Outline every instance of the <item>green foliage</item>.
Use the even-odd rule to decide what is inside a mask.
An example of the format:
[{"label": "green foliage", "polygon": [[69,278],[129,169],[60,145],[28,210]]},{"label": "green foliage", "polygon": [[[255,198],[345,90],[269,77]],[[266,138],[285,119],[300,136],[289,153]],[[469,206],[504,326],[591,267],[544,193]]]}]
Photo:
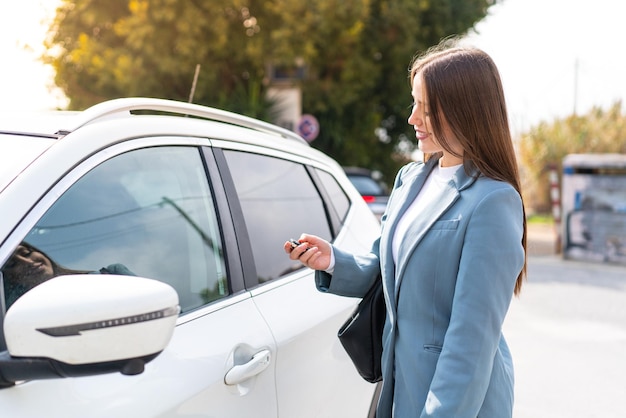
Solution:
[{"label": "green foliage", "polygon": [[550,212],[550,198],[549,167],[555,167],[558,173],[562,173],[562,160],[567,154],[582,153],[626,153],[626,117],[622,111],[621,102],[616,102],[610,109],[604,110],[598,107],[594,107],[585,115],[580,116],[574,115],[562,119],[558,119],[551,123],[542,122],[537,126],[521,136],[518,146],[519,156],[525,181],[526,202],[538,212]]},{"label": "green foliage", "polygon": [[201,68],[193,98],[195,103],[223,108],[267,120],[272,118],[272,103],[264,99],[269,83],[269,67],[304,68],[306,76],[301,81],[303,112],[315,115],[321,123],[320,134],[312,145],[332,155],[343,165],[359,165],[382,171],[390,182],[398,167],[405,162],[414,142],[412,131],[406,122],[410,100],[407,71],[412,56],[450,35],[463,34],[485,15],[488,7],[497,0],[209,0],[110,0],[106,2],[91,0],[64,0],[49,31],[47,60],[56,70],[56,83],[70,98],[70,109],[81,109],[106,99],[129,96],[157,97],[188,101],[196,66]]}]

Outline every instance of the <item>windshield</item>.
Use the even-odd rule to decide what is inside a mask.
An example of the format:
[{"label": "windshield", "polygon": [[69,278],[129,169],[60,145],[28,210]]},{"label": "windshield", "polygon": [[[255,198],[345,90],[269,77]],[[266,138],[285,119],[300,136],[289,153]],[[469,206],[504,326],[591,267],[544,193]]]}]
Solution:
[{"label": "windshield", "polygon": [[52,139],[6,134],[0,134],[0,191],[4,190],[9,183],[35,159],[50,146],[56,141]]}]

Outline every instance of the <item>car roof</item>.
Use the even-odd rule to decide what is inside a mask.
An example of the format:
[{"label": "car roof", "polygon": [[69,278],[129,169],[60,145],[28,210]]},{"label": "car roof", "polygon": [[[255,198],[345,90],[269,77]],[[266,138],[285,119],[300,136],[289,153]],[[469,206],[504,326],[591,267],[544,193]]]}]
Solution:
[{"label": "car roof", "polygon": [[[88,154],[133,136],[183,136],[244,143],[315,159],[340,169],[336,162],[311,146],[296,133],[272,124],[234,113],[194,104],[161,99],[139,97],[115,99],[98,104],[80,112],[49,111],[23,112],[5,112],[0,120],[0,191],[4,189],[21,171],[47,151],[58,146],[66,152],[66,156],[82,153]],[[104,129],[109,135],[101,135]],[[14,158],[18,153],[21,158]],[[83,151],[75,150],[76,146]]]}]

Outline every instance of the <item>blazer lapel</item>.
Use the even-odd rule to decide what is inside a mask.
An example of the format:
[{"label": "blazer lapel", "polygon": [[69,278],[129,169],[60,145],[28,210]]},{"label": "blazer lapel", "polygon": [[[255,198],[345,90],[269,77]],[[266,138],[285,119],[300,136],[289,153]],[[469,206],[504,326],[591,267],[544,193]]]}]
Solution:
[{"label": "blazer lapel", "polygon": [[429,160],[422,171],[417,174],[405,195],[400,197],[404,199],[396,212],[391,211],[392,219],[392,224],[386,236],[387,242],[385,246],[387,250],[388,263],[392,268],[391,274],[386,277],[395,277],[394,290],[394,296],[396,296],[409,258],[430,228],[458,199],[462,190],[470,186],[476,179],[476,175],[466,175],[464,168],[460,168],[452,179],[439,191],[434,203],[426,208],[411,225],[404,236],[398,262],[394,265],[391,251],[391,242],[398,222],[421,190],[427,177],[438,162]]},{"label": "blazer lapel", "polygon": [[391,242],[399,220],[407,209],[417,196],[424,184],[427,178],[438,162],[434,159],[430,159],[424,164],[402,178],[402,184],[394,190],[387,211],[387,220],[383,226],[383,230],[381,236],[380,247],[386,250],[380,254],[381,269],[383,273],[385,292],[388,298],[387,303],[390,308],[388,312],[391,323],[395,323],[396,297],[396,288],[395,284],[396,270],[396,266],[393,260]]},{"label": "blazer lapel", "polygon": [[385,253],[381,253],[381,268],[385,273],[385,277],[392,278],[395,276],[395,266],[393,260],[391,241],[396,229],[399,220],[410,205],[414,200],[423,186],[428,176],[438,162],[433,159],[431,159],[417,169],[402,179],[402,184],[393,191],[387,210],[387,220],[383,226],[380,247],[386,249]]}]

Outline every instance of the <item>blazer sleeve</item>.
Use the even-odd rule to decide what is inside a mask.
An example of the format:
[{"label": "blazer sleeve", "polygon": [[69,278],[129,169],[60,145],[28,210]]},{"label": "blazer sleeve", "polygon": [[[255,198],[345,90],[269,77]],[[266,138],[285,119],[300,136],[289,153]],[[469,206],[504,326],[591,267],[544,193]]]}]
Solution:
[{"label": "blazer sleeve", "polygon": [[477,417],[489,386],[494,360],[500,341],[503,322],[511,301],[516,281],[524,263],[525,253],[522,245],[523,223],[523,206],[518,194],[511,186],[491,191],[477,205],[468,223],[462,251],[449,324],[422,417]]},{"label": "blazer sleeve", "polygon": [[335,267],[332,275],[322,271],[315,271],[315,281],[317,289],[322,292],[326,292],[342,296],[355,297],[363,297],[374,281],[380,272],[380,265],[378,256],[378,252],[380,237],[374,243],[371,252],[365,255],[354,255],[333,246],[335,261]]}]

